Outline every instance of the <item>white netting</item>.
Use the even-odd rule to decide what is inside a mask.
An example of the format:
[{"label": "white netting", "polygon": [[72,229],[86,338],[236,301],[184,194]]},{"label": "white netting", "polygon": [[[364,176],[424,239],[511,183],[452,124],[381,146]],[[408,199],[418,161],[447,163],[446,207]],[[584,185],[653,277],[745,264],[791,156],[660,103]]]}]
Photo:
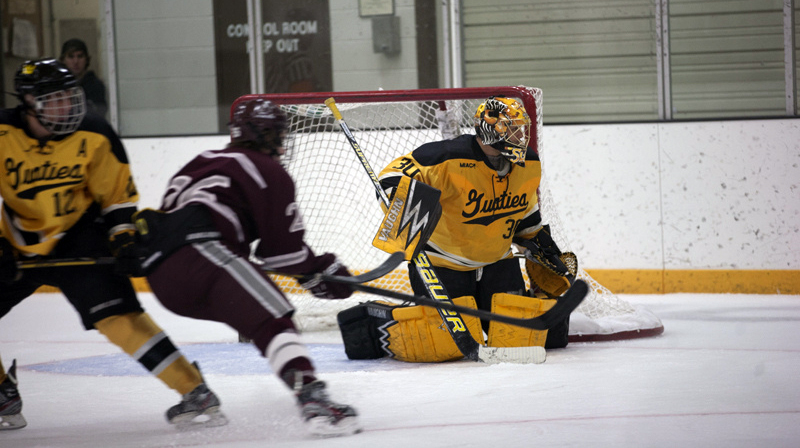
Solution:
[{"label": "white netting", "polygon": [[[371,242],[383,217],[370,179],[324,103],[326,97],[307,93],[295,95],[262,95],[281,105],[290,117],[293,146],[284,164],[295,180],[298,200],[306,225],[306,241],[318,252],[335,252],[352,271],[365,271],[379,264],[389,255],[371,246]],[[478,105],[489,96],[498,94],[516,98],[523,102],[535,124],[532,145],[538,151],[544,167],[545,157],[541,140],[542,118],[541,90],[524,87],[507,87],[500,89],[452,89],[417,91],[336,93],[336,103],[376,174],[391,161],[426,142],[452,137],[458,133],[473,133],[472,118]],[[647,310],[639,309],[620,299],[580,269],[579,276],[591,285],[590,295],[573,315],[569,333],[583,339],[592,339],[590,335],[620,334],[629,337],[641,334],[658,334],[661,322]],[[316,299],[297,287],[293,280],[280,279],[279,283],[297,308],[296,321],[304,330],[336,328],[336,313],[359,302],[376,298],[358,293],[346,301],[327,301]],[[544,223],[549,223],[555,240],[562,250],[569,250],[570,246],[546,183],[546,167],[541,187],[541,209]],[[404,267],[370,284],[410,293]]]}]

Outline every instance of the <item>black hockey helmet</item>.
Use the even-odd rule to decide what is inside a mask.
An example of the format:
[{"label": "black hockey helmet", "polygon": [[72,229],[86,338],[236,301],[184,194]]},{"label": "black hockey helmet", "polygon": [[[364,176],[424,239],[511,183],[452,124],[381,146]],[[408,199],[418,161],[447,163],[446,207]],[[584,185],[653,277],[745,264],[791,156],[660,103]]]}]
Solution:
[{"label": "black hockey helmet", "polygon": [[278,148],[284,147],[284,140],[288,127],[288,120],[286,114],[275,104],[268,100],[260,98],[253,98],[244,100],[236,104],[233,109],[229,129],[232,143],[245,143],[271,154],[278,154]]},{"label": "black hockey helmet", "polygon": [[67,89],[78,86],[78,81],[65,65],[55,59],[40,59],[42,60],[26,61],[20,66],[15,74],[15,89],[20,97],[27,94],[37,97],[53,92]]},{"label": "black hockey helmet", "polygon": [[[20,100],[25,107],[33,110],[40,123],[51,132],[59,135],[72,133],[77,129],[86,113],[86,107],[83,89],[79,86],[78,81],[65,65],[55,59],[41,59],[24,62],[17,70],[14,77],[15,89]],[[25,95],[31,95],[33,99],[33,105],[25,99]]]}]

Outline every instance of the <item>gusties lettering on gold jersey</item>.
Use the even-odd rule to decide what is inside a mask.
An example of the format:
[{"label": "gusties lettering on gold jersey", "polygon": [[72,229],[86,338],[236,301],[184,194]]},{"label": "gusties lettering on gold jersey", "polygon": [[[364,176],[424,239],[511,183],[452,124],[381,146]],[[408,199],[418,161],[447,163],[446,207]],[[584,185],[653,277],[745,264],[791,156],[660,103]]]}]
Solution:
[{"label": "gusties lettering on gold jersey", "polygon": [[[32,198],[40,191],[81,182],[84,177],[82,164],[77,164],[70,166],[61,166],[57,163],[47,161],[40,165],[30,167],[26,166],[24,161],[17,162],[12,158],[6,158],[4,165],[5,171],[4,175],[8,178],[8,185],[15,190],[20,190],[18,196],[22,198]],[[39,185],[33,185],[41,182],[67,179],[66,183],[62,182],[57,184]]]},{"label": "gusties lettering on gold jersey", "polygon": [[461,215],[466,218],[471,218],[480,213],[490,214],[495,212],[520,208],[524,208],[528,206],[528,201],[527,194],[513,195],[505,192],[491,199],[484,200],[484,194],[479,192],[475,189],[471,189],[467,196],[468,201]]}]

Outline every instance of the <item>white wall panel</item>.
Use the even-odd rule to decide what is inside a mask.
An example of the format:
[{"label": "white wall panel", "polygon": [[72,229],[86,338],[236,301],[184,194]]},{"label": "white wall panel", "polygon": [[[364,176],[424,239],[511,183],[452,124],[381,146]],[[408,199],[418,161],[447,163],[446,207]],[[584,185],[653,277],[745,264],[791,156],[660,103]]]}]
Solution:
[{"label": "white wall panel", "polygon": [[660,138],[664,211],[665,269],[713,268],[718,269],[798,269],[800,263],[800,120],[764,120],[660,124]]},{"label": "white wall panel", "polygon": [[[573,250],[579,255],[586,269],[800,269],[800,120],[776,120],[651,124],[546,126],[544,130],[545,159],[544,169]],[[221,148],[227,143],[227,137],[207,137],[155,139],[151,138],[125,140],[141,195],[141,206],[156,207],[169,179],[180,166],[203,150]]]},{"label": "white wall panel", "polygon": [[207,136],[201,137],[143,138],[132,138],[124,140],[132,171],[140,195],[139,208],[158,208],[170,178],[184,165],[193,158],[204,151],[223,148],[230,140],[228,136]]},{"label": "white wall panel", "polygon": [[660,227],[660,203],[658,165],[658,130],[655,124],[634,125],[544,126],[544,173],[574,252],[578,254],[584,266],[653,269],[660,269],[662,262],[662,247]]}]

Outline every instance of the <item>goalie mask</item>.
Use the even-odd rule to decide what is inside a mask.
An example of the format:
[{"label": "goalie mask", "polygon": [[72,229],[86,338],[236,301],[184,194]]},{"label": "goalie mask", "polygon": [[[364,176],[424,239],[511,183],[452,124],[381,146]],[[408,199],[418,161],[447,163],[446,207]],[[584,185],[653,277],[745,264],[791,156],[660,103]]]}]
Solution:
[{"label": "goalie mask", "polygon": [[286,136],[288,129],[288,120],[286,114],[276,105],[270,101],[259,98],[242,101],[235,105],[233,110],[229,129],[232,143],[244,144],[271,155],[280,155],[287,150]]},{"label": "goalie mask", "polygon": [[[60,135],[70,134],[76,131],[80,125],[86,113],[86,103],[83,89],[79,86],[76,78],[62,63],[54,59],[44,59],[33,61],[27,61],[22,64],[15,74],[15,89],[21,102],[25,108],[34,112],[35,116],[45,129],[53,134]],[[29,94],[33,99],[26,98]]]},{"label": "goalie mask", "polygon": [[524,167],[530,133],[531,121],[523,105],[513,99],[502,97],[491,97],[480,105],[474,117],[474,124],[476,132],[484,144],[492,146],[513,163]]}]

